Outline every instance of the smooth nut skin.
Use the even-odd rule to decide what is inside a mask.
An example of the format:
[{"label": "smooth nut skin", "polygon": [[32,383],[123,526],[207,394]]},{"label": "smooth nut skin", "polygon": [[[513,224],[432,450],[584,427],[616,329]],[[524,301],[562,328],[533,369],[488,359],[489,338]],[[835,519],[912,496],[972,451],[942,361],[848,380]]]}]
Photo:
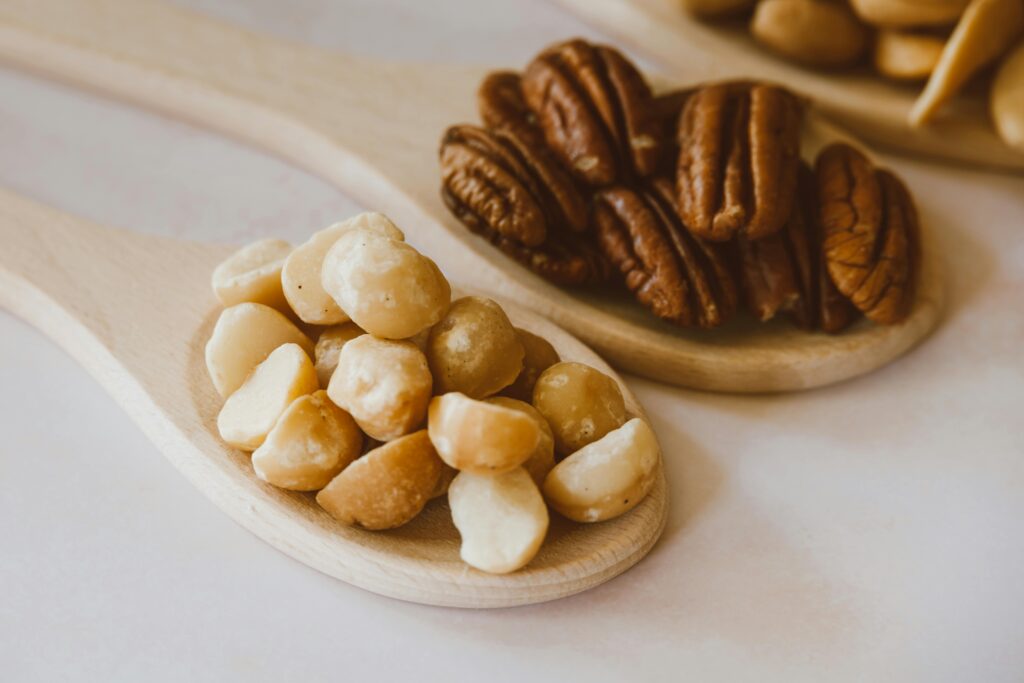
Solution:
[{"label": "smooth nut skin", "polygon": [[387,443],[371,451],[348,466],[317,494],[316,502],[338,521],[372,530],[390,529],[403,525],[418,515],[430,498],[442,473],[443,466],[424,429]]},{"label": "smooth nut skin", "polygon": [[820,152],[816,165],[820,218],[823,234],[823,246],[828,272],[837,289],[871,320],[880,324],[893,324],[903,321],[912,309],[919,259],[919,230],[917,213],[910,195],[900,180],[887,171],[876,169],[864,155],[848,145],[837,143]]},{"label": "smooth nut skin", "polygon": [[257,476],[264,481],[280,488],[298,491],[315,491],[324,487],[349,464],[360,455],[363,442],[363,435],[350,415],[330,401],[323,390],[298,398],[285,410],[263,443],[252,455],[252,463]]},{"label": "smooth nut skin", "polygon": [[830,2],[826,0],[760,0],[750,24],[751,35],[762,45],[786,58],[811,66],[829,68],[853,65],[864,55],[868,42],[868,32],[845,3]]},{"label": "smooth nut skin", "polygon": [[284,265],[281,278],[284,293],[291,308],[302,321],[311,324],[331,325],[346,322],[350,318],[324,288],[321,281],[324,260],[328,251],[341,236],[354,229],[369,230],[399,241],[405,239],[402,233],[385,215],[374,212],[368,212],[355,216],[315,233],[308,241],[294,250],[289,256]]},{"label": "smooth nut skin", "polygon": [[939,36],[889,29],[879,30],[876,36],[873,59],[876,70],[882,75],[892,79],[904,81],[922,80],[928,78],[934,69],[940,57],[946,41]]},{"label": "smooth nut skin", "polygon": [[429,406],[428,429],[431,440],[443,461],[454,469],[482,474],[493,474],[510,471],[523,464],[534,455],[542,438],[541,429],[531,415],[517,409],[475,400],[458,393],[449,393],[432,399]]},{"label": "smooth nut skin", "polygon": [[518,411],[532,418],[540,430],[540,438],[534,451],[522,466],[530,475],[538,486],[542,484],[547,474],[555,465],[553,433],[546,419],[531,405],[524,401],[502,396],[487,398],[484,402]]},{"label": "smooth nut skin", "polygon": [[366,333],[351,321],[327,328],[320,335],[316,343],[314,354],[315,365],[319,382],[321,387],[327,387],[338,363],[338,359],[342,349],[347,342]]},{"label": "smooth nut skin", "polygon": [[523,368],[514,382],[503,390],[502,394],[527,402],[532,400],[533,389],[537,379],[544,370],[560,361],[558,353],[548,341],[526,330],[519,328],[514,328],[524,349]]},{"label": "smooth nut skin", "polygon": [[324,260],[322,275],[323,287],[358,326],[374,336],[389,339],[403,339],[411,337],[440,320],[448,309],[451,293],[449,284],[435,263],[404,242],[364,229],[355,229],[347,232],[333,244]]},{"label": "smooth nut skin", "polygon": [[309,354],[313,354],[313,342],[280,312],[263,304],[243,303],[228,308],[221,312],[205,350],[205,358],[208,371],[215,388],[222,397],[227,397],[241,385],[252,370],[274,350],[283,344],[290,343],[298,344]]},{"label": "smooth nut skin", "polygon": [[956,22],[971,0],[850,0],[851,5],[860,18],[866,22],[880,26],[894,27],[936,26],[950,25]]},{"label": "smooth nut skin", "polygon": [[561,462],[548,474],[543,487],[543,494],[548,503],[563,516],[578,522],[600,522],[619,516],[639,504],[653,487],[660,458],[660,448],[653,432],[643,419],[634,418],[622,426],[574,453]]},{"label": "smooth nut skin", "polygon": [[432,328],[426,347],[426,355],[435,383],[435,393],[460,392],[477,399],[494,394],[511,384],[521,372],[525,353],[523,344],[505,313],[497,303],[487,298],[469,296],[453,301],[445,316]]},{"label": "smooth nut skin", "polygon": [[227,307],[246,302],[261,303],[283,312],[290,310],[282,290],[281,273],[286,259],[292,250],[291,244],[282,240],[264,239],[243,247],[217,266],[212,275],[212,284],[215,294],[222,305]]},{"label": "smooth nut skin", "polygon": [[999,68],[991,89],[990,111],[997,130],[1005,143],[1024,152],[1024,41],[1020,41]]},{"label": "smooth nut skin", "polygon": [[220,437],[231,446],[251,452],[261,446],[281,415],[300,396],[312,393],[319,389],[314,368],[306,352],[298,345],[289,343],[278,347],[262,362],[253,371],[239,388],[227,398],[218,416],[217,424]]},{"label": "smooth nut skin", "polygon": [[539,377],[534,390],[533,405],[549,423],[553,433],[556,450],[562,454],[569,454],[596,440],[625,423],[627,416],[621,390],[615,380],[590,366],[574,362],[562,362],[548,368]]},{"label": "smooth nut skin", "polygon": [[549,515],[543,499],[536,485],[521,467],[507,473],[491,476],[461,472],[448,489],[453,522],[462,538],[460,555],[467,564],[485,572],[501,574],[514,571],[526,565],[536,555],[546,535],[549,523]]},{"label": "smooth nut skin", "polygon": [[363,335],[345,344],[339,356],[338,363],[327,390],[332,401],[349,412],[363,431],[369,436],[380,441],[389,441],[408,433],[422,425],[430,398],[433,382],[424,354],[411,342],[380,339],[369,335]]}]

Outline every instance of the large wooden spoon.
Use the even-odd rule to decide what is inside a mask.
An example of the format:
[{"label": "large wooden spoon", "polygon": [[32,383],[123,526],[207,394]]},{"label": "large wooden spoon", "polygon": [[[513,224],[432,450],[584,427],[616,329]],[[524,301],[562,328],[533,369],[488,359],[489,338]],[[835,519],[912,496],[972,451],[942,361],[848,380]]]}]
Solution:
[{"label": "large wooden spoon", "polygon": [[[442,132],[452,123],[476,120],[474,94],[484,72],[482,68],[383,63],[282,42],[148,0],[0,0],[0,56],[26,68],[58,77],[203,124],[283,156],[333,182],[367,207],[388,213],[410,233],[410,240],[432,255],[453,278],[509,298],[563,325],[619,367],[660,380],[703,389],[742,392],[795,390],[827,384],[869,372],[893,360],[923,338],[938,321],[943,299],[941,274],[927,234],[925,266],[916,306],[907,322],[883,328],[863,321],[840,336],[804,333],[783,322],[764,326],[742,320],[714,332],[680,329],[658,321],[626,296],[565,291],[549,284],[472,235],[449,214],[440,199],[437,149]],[[808,153],[841,134],[812,115],[805,146]]]},{"label": "large wooden spoon", "polygon": [[[667,517],[667,490],[662,470],[651,494],[636,509],[607,523],[578,525],[553,515],[549,536],[537,557],[523,570],[500,577],[471,569],[459,560],[459,539],[446,504],[435,500],[413,523],[389,532],[369,532],[340,525],[319,508],[311,495],[287,492],[262,483],[254,474],[247,455],[224,445],[217,435],[216,418],[222,402],[206,375],[202,351],[218,312],[208,283],[212,269],[231,248],[189,243],[96,226],[0,190],[0,305],[29,321],[61,345],[100,382],[162,452],[199,489],[240,524],[281,551],[331,576],[383,595],[421,603],[465,607],[498,607],[545,601],[577,593],[616,576],[640,560],[656,542]],[[618,379],[631,414],[643,414],[635,396],[594,352],[554,324],[517,306],[502,302],[514,323],[550,340],[563,359],[587,363]]]}]

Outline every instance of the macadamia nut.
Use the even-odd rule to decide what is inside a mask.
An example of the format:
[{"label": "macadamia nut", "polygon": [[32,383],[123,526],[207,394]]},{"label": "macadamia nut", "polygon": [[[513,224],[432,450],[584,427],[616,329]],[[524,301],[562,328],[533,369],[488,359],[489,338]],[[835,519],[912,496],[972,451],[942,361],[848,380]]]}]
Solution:
[{"label": "macadamia nut", "polygon": [[428,360],[435,379],[436,393],[461,392],[472,398],[481,399],[499,391],[513,382],[522,370],[525,352],[521,341],[506,314],[496,302],[482,297],[469,296],[454,301],[445,316],[432,328],[426,351]]},{"label": "macadamia nut", "polygon": [[531,416],[519,410],[472,399],[462,394],[453,392],[432,399],[429,406],[428,427],[430,438],[443,461],[455,469],[482,474],[494,474],[508,471],[520,466],[534,454],[542,437],[540,428]]},{"label": "macadamia nut", "polygon": [[389,441],[412,431],[423,423],[431,395],[432,379],[424,354],[411,342],[380,339],[369,335],[363,335],[348,342],[341,351],[336,369],[328,386],[328,394],[335,403],[349,412],[366,434],[375,439]]},{"label": "macadamia nut", "polygon": [[565,454],[571,453],[601,438],[606,434],[622,425],[626,420],[626,410],[621,390],[615,380],[601,372],[584,364],[572,362],[561,362],[550,367],[541,374],[534,387],[533,405],[546,419],[551,427],[558,452]]},{"label": "macadamia nut", "polygon": [[569,519],[581,522],[599,522],[621,515],[636,506],[649,492],[653,486],[660,457],[660,449],[654,433],[643,419],[634,418],[622,426],[576,452],[555,466],[548,475],[543,486],[544,496],[554,509]]},{"label": "macadamia nut", "polygon": [[317,232],[306,243],[295,249],[285,262],[282,273],[283,290],[289,304],[302,321],[313,324],[331,325],[347,321],[349,316],[325,290],[322,284],[322,272],[325,256],[335,243],[348,232],[357,229],[384,235],[391,239],[400,241],[404,239],[402,232],[382,214],[370,212],[361,214]]},{"label": "macadamia nut", "polygon": [[508,472],[493,476],[461,472],[452,483],[449,490],[449,500],[453,521],[461,536],[461,557],[467,564],[488,573],[508,573],[525,566],[537,553],[546,535],[549,524],[548,512],[537,486],[524,469],[518,468]]},{"label": "macadamia nut", "polygon": [[525,352],[522,370],[514,382],[501,392],[516,399],[528,402],[532,400],[533,391],[536,381],[542,372],[552,365],[561,361],[558,353],[548,341],[528,331],[519,328],[515,328]]},{"label": "macadamia nut", "polygon": [[205,349],[206,365],[214,386],[222,397],[226,397],[236,390],[259,363],[263,361],[273,350],[286,343],[298,344],[306,353],[313,354],[313,342],[280,312],[263,304],[251,303],[241,303],[226,309],[220,315]]},{"label": "macadamia nut", "polygon": [[355,338],[366,333],[353,323],[349,322],[327,328],[321,334],[315,346],[315,365],[319,382],[321,387],[327,387],[336,368],[341,351],[345,344]]},{"label": "macadamia nut", "polygon": [[376,530],[398,527],[414,518],[423,508],[436,488],[443,466],[428,437],[426,430],[422,430],[387,443],[371,451],[351,464],[330,482],[316,497],[317,502],[333,517],[343,523]]},{"label": "macadamia nut", "polygon": [[364,229],[355,229],[344,234],[331,248],[324,260],[322,274],[322,286],[356,324],[372,335],[389,339],[403,339],[411,337],[440,320],[448,309],[451,293],[450,286],[434,262],[404,242]]},{"label": "macadamia nut", "polygon": [[281,283],[281,273],[285,261],[292,250],[291,245],[285,241],[274,239],[265,239],[253,243],[241,249],[217,266],[212,275],[212,287],[219,301],[226,307],[247,302],[264,304],[281,311],[288,310]]},{"label": "macadamia nut", "polygon": [[555,465],[554,452],[554,444],[552,431],[546,419],[532,405],[519,400],[501,396],[487,398],[484,402],[519,411],[531,417],[540,429],[540,438],[534,451],[522,465],[538,486],[542,484],[548,473]]},{"label": "macadamia nut", "polygon": [[352,417],[330,401],[324,390],[302,396],[292,402],[278,420],[263,443],[252,455],[252,463],[257,476],[264,481],[280,488],[299,491],[315,491],[324,487],[349,464],[360,455],[363,437]]},{"label": "macadamia nut", "polygon": [[218,417],[218,429],[221,436],[227,443],[243,450],[252,451],[261,445],[280,417],[297,397],[317,391],[318,386],[314,367],[305,350],[296,344],[289,343],[278,347],[261,363],[253,371],[245,381],[226,401]]}]

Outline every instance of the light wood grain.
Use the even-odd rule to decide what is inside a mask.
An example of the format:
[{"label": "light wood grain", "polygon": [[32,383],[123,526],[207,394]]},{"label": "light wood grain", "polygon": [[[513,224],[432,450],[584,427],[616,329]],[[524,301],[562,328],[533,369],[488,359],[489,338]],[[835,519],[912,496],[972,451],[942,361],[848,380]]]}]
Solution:
[{"label": "light wood grain", "polygon": [[932,125],[916,129],[909,126],[906,119],[922,85],[892,83],[865,69],[851,72],[809,70],[768,53],[751,39],[745,27],[734,22],[701,23],[691,18],[683,9],[681,0],[556,0],[573,13],[657,63],[678,79],[690,81],[742,77],[773,80],[813,97],[828,117],[873,143],[941,159],[1019,172],[1024,171],[1024,154],[1004,144],[992,128],[985,97],[969,94],[961,96],[942,111]]},{"label": "light wood grain", "polygon": [[[742,319],[714,332],[681,329],[662,323],[625,296],[563,290],[553,286],[500,254],[483,240],[472,235],[449,214],[438,196],[437,147],[443,130],[453,123],[475,120],[475,90],[486,69],[372,61],[282,42],[149,0],[0,0],[0,58],[34,71],[61,78],[210,127],[280,155],[336,184],[367,207],[388,213],[424,251],[435,257],[452,278],[511,299],[567,328],[618,367],[663,381],[701,389],[737,392],[785,391],[821,386],[869,372],[890,362],[925,337],[938,321],[944,298],[940,265],[933,251],[927,250],[920,295],[910,318],[904,324],[880,328],[862,321],[841,336],[804,333],[783,322],[763,326]],[[842,134],[812,115],[805,146],[807,153]],[[713,72],[695,67],[664,85],[709,78]]]},{"label": "light wood grain", "polygon": [[[316,505],[311,495],[283,491],[263,483],[254,474],[247,454],[226,447],[217,436],[215,421],[222,402],[206,374],[202,351],[219,311],[208,284],[211,271],[231,248],[181,242],[99,227],[0,190],[0,305],[29,321],[62,346],[102,384],[162,452],[201,491],[241,525],[286,554],[329,575],[380,594],[421,603],[465,607],[499,607],[552,600],[594,587],[631,567],[651,549],[664,527],[667,514],[667,493],[663,469],[651,494],[636,508],[620,518],[596,525],[575,524],[553,515],[549,536],[537,557],[524,570],[500,577],[471,569],[458,558],[459,542],[446,502],[434,501],[413,523],[389,532],[367,532],[338,524]],[[595,353],[552,323],[507,302],[502,302],[515,324],[551,340],[564,359],[581,361],[607,372],[620,382],[631,413],[643,415],[634,395]],[[161,514],[150,509],[139,514]]]}]

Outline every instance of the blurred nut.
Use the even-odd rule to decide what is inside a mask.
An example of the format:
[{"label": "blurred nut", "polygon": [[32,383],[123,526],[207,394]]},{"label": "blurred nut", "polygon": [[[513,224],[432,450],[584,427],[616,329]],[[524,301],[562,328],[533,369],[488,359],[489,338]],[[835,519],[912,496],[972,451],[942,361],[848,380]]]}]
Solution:
[{"label": "blurred nut", "polygon": [[889,78],[900,80],[917,80],[926,79],[933,71],[943,50],[946,40],[936,35],[914,33],[884,28],[877,33],[874,51],[874,64],[879,73]]},{"label": "blurred nut", "polygon": [[700,17],[712,18],[717,17],[721,17],[742,12],[754,6],[756,0],[682,0],[683,7],[690,13]]},{"label": "blurred nut", "polygon": [[868,39],[868,32],[847,5],[823,0],[762,0],[757,6],[750,25],[751,34],[759,43],[785,57],[812,66],[833,68],[854,64],[864,54]]},{"label": "blurred nut", "polygon": [[853,9],[865,22],[880,26],[910,27],[921,26],[940,26],[953,24],[960,17],[970,0],[850,0]]},{"label": "blurred nut", "polygon": [[1024,152],[1024,40],[1017,45],[999,68],[991,89],[991,113],[997,129],[1004,142]]},{"label": "blurred nut", "polygon": [[274,239],[265,239],[253,243],[241,249],[217,266],[212,275],[212,286],[219,301],[226,307],[245,302],[251,302],[263,304],[284,312],[289,310],[282,290],[281,273],[285,261],[292,250],[291,245],[285,241]]}]

